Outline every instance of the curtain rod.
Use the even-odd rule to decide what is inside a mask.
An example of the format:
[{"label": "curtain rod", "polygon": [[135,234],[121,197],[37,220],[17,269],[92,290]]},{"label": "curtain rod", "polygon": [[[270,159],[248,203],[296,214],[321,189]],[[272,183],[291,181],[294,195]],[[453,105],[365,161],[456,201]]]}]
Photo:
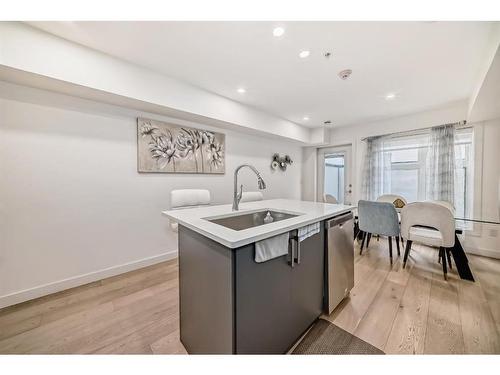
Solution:
[{"label": "curtain rod", "polygon": [[367,139],[381,137],[408,133],[406,134],[418,133],[416,132],[427,130],[441,126],[453,125],[462,127],[466,125],[468,121],[464,120],[463,121],[434,126],[409,130],[402,131],[390,133],[388,133],[380,135],[371,136],[362,138],[361,141],[366,141]]}]

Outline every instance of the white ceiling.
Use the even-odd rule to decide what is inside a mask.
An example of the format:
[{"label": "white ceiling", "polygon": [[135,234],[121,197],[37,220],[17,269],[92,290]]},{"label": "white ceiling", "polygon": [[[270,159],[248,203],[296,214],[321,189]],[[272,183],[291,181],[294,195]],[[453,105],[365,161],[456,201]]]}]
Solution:
[{"label": "white ceiling", "polygon": [[[335,127],[396,116],[435,108],[459,100],[468,99],[477,81],[480,68],[486,53],[488,35],[493,24],[484,22],[30,22],[31,25],[67,39],[182,80],[204,89],[258,108],[285,119],[311,127],[321,126],[325,120],[331,120]],[[339,71],[348,68],[353,70],[351,78],[343,82],[337,75]],[[285,27],[285,34],[277,39],[272,35],[275,26]],[[301,50],[311,50],[309,58],[301,59],[298,55]],[[396,99],[391,101],[384,100],[387,93],[397,93]],[[244,87],[247,91],[243,95],[236,92],[237,87]],[[333,54],[329,60],[322,55],[327,51]],[[304,121],[303,116],[308,116],[310,120]]]}]

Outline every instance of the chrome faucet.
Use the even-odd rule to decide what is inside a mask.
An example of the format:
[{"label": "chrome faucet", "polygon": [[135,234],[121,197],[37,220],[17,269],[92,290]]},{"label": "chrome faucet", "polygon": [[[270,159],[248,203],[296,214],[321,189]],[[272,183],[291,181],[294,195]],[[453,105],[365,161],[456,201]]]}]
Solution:
[{"label": "chrome faucet", "polygon": [[261,190],[266,189],[266,185],[260,174],[254,166],[246,164],[238,166],[235,170],[234,175],[234,185],[233,202],[232,211],[239,210],[239,203],[242,197],[243,185],[240,186],[240,190],[238,194],[238,173],[241,168],[246,167],[250,168],[256,175],[258,179],[258,188]]}]

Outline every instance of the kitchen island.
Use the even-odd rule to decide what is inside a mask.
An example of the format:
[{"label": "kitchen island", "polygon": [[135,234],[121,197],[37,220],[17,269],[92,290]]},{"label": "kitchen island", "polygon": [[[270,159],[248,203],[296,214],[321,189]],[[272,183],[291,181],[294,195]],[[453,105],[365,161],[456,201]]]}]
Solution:
[{"label": "kitchen island", "polygon": [[[180,330],[181,340],[189,353],[285,353],[323,311],[325,283],[325,225],[319,225],[319,231],[299,242],[297,229],[350,212],[353,206],[281,199],[242,203],[239,211],[232,211],[231,205],[210,206],[162,212],[170,219],[179,223],[179,279],[180,301]],[[289,251],[284,255],[259,263],[255,259],[255,243],[276,236],[289,233]],[[275,221],[266,224],[262,222],[268,211]]]}]

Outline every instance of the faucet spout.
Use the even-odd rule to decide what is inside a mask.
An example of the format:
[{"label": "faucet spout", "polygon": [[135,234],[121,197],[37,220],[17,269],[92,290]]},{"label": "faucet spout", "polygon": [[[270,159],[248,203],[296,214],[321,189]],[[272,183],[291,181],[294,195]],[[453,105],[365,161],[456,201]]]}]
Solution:
[{"label": "faucet spout", "polygon": [[248,164],[244,164],[239,166],[235,169],[234,176],[234,184],[233,199],[233,203],[232,210],[234,211],[239,210],[239,203],[241,199],[243,190],[243,186],[242,184],[238,193],[238,173],[241,168],[246,167],[250,169],[256,174],[258,182],[258,188],[261,190],[266,189],[266,185],[260,174],[257,169],[253,166]]}]

